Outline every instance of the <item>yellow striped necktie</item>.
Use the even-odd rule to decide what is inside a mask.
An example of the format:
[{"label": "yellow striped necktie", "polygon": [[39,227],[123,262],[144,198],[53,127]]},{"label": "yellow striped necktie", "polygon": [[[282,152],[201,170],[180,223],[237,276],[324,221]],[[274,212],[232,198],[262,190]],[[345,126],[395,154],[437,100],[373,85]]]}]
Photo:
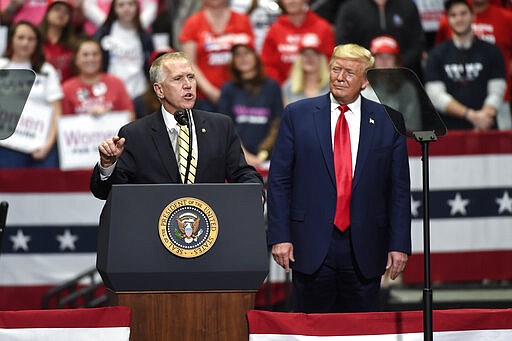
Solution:
[{"label": "yellow striped necktie", "polygon": [[[182,183],[194,183],[195,179],[196,171],[196,166],[197,164],[193,154],[192,149],[189,145],[189,133],[187,125],[180,125],[180,129],[178,135],[178,160],[179,172],[181,177]],[[189,153],[191,153],[191,160],[188,175],[186,180],[185,178],[187,167],[187,161]]]}]

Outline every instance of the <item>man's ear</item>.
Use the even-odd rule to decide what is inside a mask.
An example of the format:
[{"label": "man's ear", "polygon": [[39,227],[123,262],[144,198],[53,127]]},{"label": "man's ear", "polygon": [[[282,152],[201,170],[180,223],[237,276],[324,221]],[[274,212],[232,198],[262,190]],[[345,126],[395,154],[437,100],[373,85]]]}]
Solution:
[{"label": "man's ear", "polygon": [[159,99],[163,99],[164,97],[164,95],[162,87],[160,83],[153,83],[153,88],[156,95]]},{"label": "man's ear", "polygon": [[369,82],[367,78],[365,78],[361,87],[362,90],[366,88],[369,84]]}]

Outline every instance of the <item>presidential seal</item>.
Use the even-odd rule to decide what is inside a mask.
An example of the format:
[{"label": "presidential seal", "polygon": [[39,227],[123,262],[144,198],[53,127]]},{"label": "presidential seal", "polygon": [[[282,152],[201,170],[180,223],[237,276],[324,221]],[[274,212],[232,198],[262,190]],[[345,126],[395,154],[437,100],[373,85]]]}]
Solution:
[{"label": "presidential seal", "polygon": [[166,206],[161,215],[159,221],[158,228],[160,239],[167,250],[179,257],[188,258],[192,258],[200,256],[209,251],[216,241],[218,233],[218,223],[217,218],[213,210],[204,202],[198,199],[189,197],[176,199]]}]

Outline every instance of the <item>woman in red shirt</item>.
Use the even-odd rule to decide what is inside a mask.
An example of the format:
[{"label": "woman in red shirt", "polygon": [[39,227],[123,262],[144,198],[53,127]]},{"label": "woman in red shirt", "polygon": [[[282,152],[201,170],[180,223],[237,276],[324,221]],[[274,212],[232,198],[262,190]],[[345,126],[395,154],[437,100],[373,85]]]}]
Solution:
[{"label": "woman in red shirt", "polygon": [[63,84],[64,99],[63,100],[63,114],[81,114],[100,115],[114,111],[129,111],[131,120],[135,119],[134,107],[122,81],[116,77],[102,71],[102,53],[101,48],[98,42],[92,39],[84,39],[77,47],[74,59],[74,65],[77,70],[77,76],[70,79]]}]

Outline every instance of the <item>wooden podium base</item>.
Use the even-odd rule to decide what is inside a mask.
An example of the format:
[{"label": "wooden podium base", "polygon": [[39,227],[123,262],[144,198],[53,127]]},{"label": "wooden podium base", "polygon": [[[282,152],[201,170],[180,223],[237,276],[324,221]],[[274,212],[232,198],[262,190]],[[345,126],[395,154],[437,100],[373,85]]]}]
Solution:
[{"label": "wooden podium base", "polygon": [[189,341],[198,341],[202,340],[215,341],[247,341],[249,335],[246,315],[247,311],[253,309],[254,305],[256,292],[251,291],[235,292],[145,292],[111,293],[111,302],[115,305],[127,306],[132,309],[130,341],[168,341],[172,340]]}]

